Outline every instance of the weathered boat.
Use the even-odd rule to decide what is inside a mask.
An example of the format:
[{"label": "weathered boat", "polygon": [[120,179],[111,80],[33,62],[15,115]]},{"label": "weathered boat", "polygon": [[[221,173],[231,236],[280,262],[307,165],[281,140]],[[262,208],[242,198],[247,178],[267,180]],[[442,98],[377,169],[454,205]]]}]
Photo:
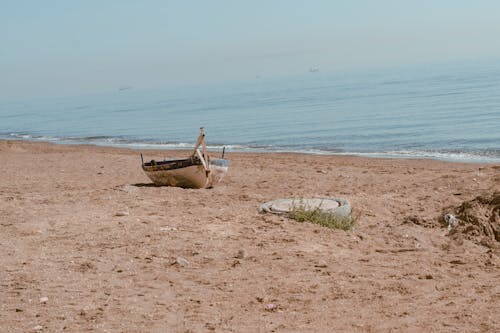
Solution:
[{"label": "weathered boat", "polygon": [[[199,136],[192,155],[184,159],[174,159],[158,161],[152,160],[149,162],[144,162],[141,154],[142,169],[155,185],[160,186],[173,186],[187,188],[208,188],[212,187],[221,181],[227,173],[229,166],[229,161],[224,158],[224,151],[221,159],[211,159],[208,154],[206,147],[204,129],[201,127]],[[200,145],[202,149],[200,152]]]}]

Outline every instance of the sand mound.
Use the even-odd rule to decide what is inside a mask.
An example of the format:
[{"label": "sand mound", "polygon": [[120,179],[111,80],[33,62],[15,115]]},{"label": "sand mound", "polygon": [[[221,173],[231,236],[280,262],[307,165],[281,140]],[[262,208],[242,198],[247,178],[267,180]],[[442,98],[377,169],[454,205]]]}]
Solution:
[{"label": "sand mound", "polygon": [[493,193],[479,196],[472,200],[464,202],[459,206],[453,209],[447,209],[441,216],[441,221],[445,224],[444,215],[451,212],[459,219],[459,223],[451,229],[450,236],[455,236],[462,235],[466,238],[475,242],[483,245],[496,247],[500,246],[500,192]]}]

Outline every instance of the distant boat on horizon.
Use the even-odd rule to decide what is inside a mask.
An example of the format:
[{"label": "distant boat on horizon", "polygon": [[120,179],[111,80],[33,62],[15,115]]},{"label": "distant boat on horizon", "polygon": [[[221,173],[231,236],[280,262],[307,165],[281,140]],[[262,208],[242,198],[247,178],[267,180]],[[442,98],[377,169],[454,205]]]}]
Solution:
[{"label": "distant boat on horizon", "polygon": [[133,89],[133,87],[131,86],[122,86],[124,87],[120,87],[119,86],[118,91],[124,91]]}]

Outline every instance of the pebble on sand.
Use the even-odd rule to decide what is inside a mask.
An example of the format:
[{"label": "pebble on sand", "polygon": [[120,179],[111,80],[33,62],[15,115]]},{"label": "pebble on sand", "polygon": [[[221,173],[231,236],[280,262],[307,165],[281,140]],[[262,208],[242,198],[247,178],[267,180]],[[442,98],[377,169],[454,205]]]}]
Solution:
[{"label": "pebble on sand", "polygon": [[190,265],[190,262],[186,259],[182,257],[177,257],[175,263],[176,264],[182,267],[185,267]]},{"label": "pebble on sand", "polygon": [[118,211],[120,212],[116,212],[115,215],[115,216],[119,217],[124,216],[129,216],[129,212],[127,211]]},{"label": "pebble on sand", "polygon": [[270,304],[266,304],[266,310],[269,311],[276,311],[278,307],[278,305],[273,303],[268,303]]},{"label": "pebble on sand", "polygon": [[239,259],[243,259],[247,257],[248,255],[247,251],[244,249],[240,249],[236,255],[235,258]]}]

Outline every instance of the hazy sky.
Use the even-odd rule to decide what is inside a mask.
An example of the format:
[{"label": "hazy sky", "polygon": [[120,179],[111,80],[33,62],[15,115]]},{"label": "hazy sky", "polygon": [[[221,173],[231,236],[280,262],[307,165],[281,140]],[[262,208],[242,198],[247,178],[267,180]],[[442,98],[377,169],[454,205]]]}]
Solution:
[{"label": "hazy sky", "polygon": [[111,91],[123,86],[131,86],[144,89],[173,85],[253,79],[257,76],[269,77],[307,72],[310,67],[319,67],[321,71],[331,71],[465,59],[500,58],[500,0],[301,0],[253,0],[249,1],[227,0],[150,0],[70,0],[50,1],[0,0],[0,99],[22,98]]}]

